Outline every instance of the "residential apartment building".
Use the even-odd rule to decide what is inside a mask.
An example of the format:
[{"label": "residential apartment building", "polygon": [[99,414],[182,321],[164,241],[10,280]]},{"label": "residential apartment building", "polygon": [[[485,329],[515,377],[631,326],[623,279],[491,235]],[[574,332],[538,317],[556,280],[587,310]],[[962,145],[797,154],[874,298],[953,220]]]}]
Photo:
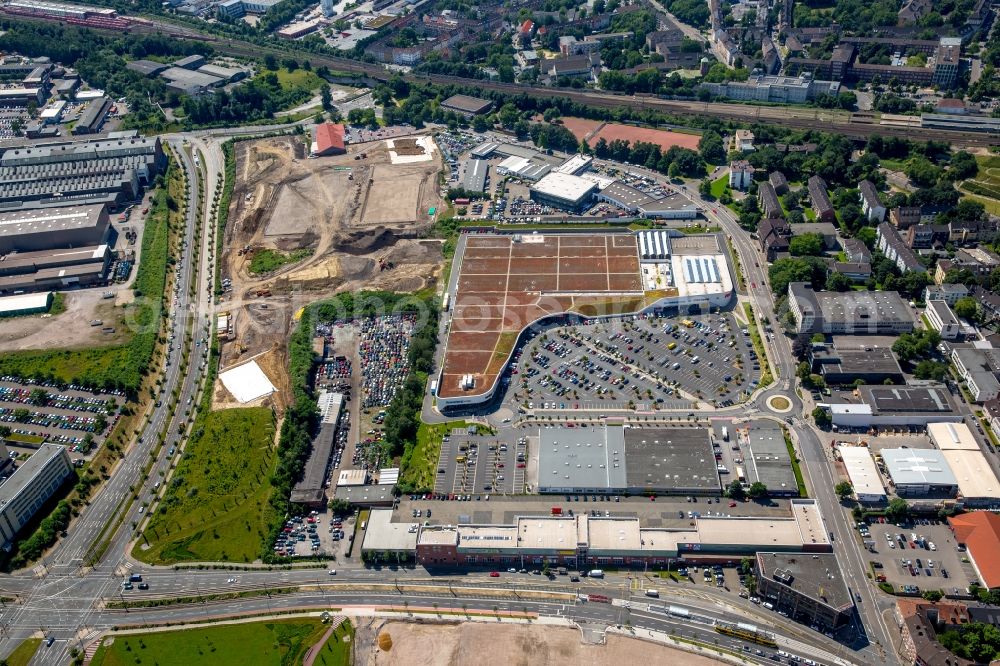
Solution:
[{"label": "residential apartment building", "polygon": [[769,182],[765,181],[760,183],[758,187],[758,196],[763,219],[784,219],[784,214],[780,202],[774,188]]},{"label": "residential apartment building", "polygon": [[756,558],[758,596],[774,604],[777,609],[784,610],[804,618],[812,624],[817,624],[826,628],[838,628],[851,621],[853,606],[851,593],[841,572],[835,556],[831,554],[821,554],[758,552]]},{"label": "residential apartment building", "polygon": [[928,302],[934,300],[944,301],[950,306],[954,306],[958,300],[969,295],[969,290],[965,285],[959,284],[951,284],[947,283],[939,285],[928,285],[923,292],[923,301]]},{"label": "residential apartment building", "polygon": [[971,348],[954,348],[951,354],[951,358],[960,376],[966,382],[967,387],[975,402],[982,403],[996,399],[1000,394],[1000,380],[996,377],[1000,369],[1000,351],[992,348],[985,349]]},{"label": "residential apartment building", "polygon": [[66,448],[60,445],[43,443],[36,452],[15,471],[0,487],[0,543],[9,544],[18,532],[52,496],[74,472]]},{"label": "residential apartment building", "polygon": [[869,221],[878,222],[882,222],[885,218],[886,210],[874,185],[871,181],[863,180],[859,185],[859,199],[862,207],[862,211]]},{"label": "residential apartment building", "polygon": [[731,189],[743,191],[748,188],[753,179],[754,169],[747,160],[737,160],[730,163],[729,185]]},{"label": "residential apartment building", "polygon": [[894,262],[901,272],[927,272],[925,268],[916,255],[907,245],[900,236],[897,230],[887,222],[883,222],[877,228],[877,248],[889,259]]},{"label": "residential apartment building", "polygon": [[827,186],[824,179],[819,176],[815,175],[810,177],[807,183],[807,188],[809,195],[812,209],[815,213],[818,220],[832,223],[836,223],[836,213],[828,194]]},{"label": "residential apartment building", "polygon": [[945,301],[935,300],[927,301],[927,306],[925,311],[925,315],[932,328],[939,333],[942,339],[947,340],[955,340],[959,335],[961,331],[961,326],[956,316],[949,305]]}]

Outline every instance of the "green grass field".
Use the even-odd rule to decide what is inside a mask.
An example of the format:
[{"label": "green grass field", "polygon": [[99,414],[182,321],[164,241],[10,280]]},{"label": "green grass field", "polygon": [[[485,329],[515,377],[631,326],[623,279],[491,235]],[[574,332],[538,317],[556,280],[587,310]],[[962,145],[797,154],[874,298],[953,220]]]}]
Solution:
[{"label": "green grass field", "polygon": [[429,424],[421,422],[418,427],[415,446],[410,457],[402,467],[400,484],[422,491],[429,491],[433,490],[438,461],[443,437],[451,432],[453,428],[467,428],[469,424],[463,420],[439,424]]},{"label": "green grass field", "polygon": [[719,178],[712,182],[710,192],[718,200],[726,190],[728,186],[728,175]]},{"label": "green grass field", "polygon": [[258,559],[268,531],[268,501],[271,491],[269,479],[276,461],[272,411],[266,408],[221,410],[209,413],[197,423],[163,499],[144,535],[151,547],[144,550],[142,541],[134,548],[133,555],[142,561],[159,564],[187,561],[221,561],[248,562]]},{"label": "green grass field", "polygon": [[275,72],[279,82],[283,90],[289,91],[297,89],[302,89],[311,91],[319,88],[323,81],[315,72],[298,69],[290,73],[286,68],[282,67]]},{"label": "green grass field", "polygon": [[[136,664],[154,664],[158,666],[295,666],[300,665],[309,649],[321,639],[329,627],[317,618],[298,618],[278,621],[212,626],[187,630],[116,636],[110,646],[101,646],[90,663],[94,666],[132,666]],[[353,641],[353,629],[348,622],[337,628],[317,657],[315,664],[331,666],[348,666],[350,662],[350,646]],[[345,636],[349,636],[349,642],[342,641]]]},{"label": "green grass field", "polygon": [[29,638],[21,642],[18,646],[6,659],[5,663],[9,666],[26,666],[34,656],[42,642],[42,638]]},{"label": "green grass field", "polygon": [[251,274],[258,275],[272,272],[283,266],[305,259],[313,254],[313,250],[307,248],[288,253],[284,253],[276,250],[266,249],[258,251],[253,255],[248,269]]},{"label": "green grass field", "polygon": [[988,213],[995,215],[1000,215],[1000,156],[991,156],[985,157],[981,156],[976,158],[979,168],[979,173],[972,179],[962,182],[958,187],[966,198],[978,201],[983,204]]}]

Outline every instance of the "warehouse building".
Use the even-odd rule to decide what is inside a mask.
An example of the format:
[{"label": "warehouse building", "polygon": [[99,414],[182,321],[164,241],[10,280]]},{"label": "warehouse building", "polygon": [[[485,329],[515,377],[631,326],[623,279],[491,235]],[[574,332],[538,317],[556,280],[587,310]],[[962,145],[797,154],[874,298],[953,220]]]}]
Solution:
[{"label": "warehouse building", "polygon": [[679,562],[736,564],[742,558],[762,550],[801,553],[829,553],[832,545],[816,500],[796,499],[791,501],[791,516],[784,518],[745,517],[695,517],[693,526],[676,530],[642,526],[639,518],[591,516],[583,512],[574,516],[521,516],[506,524],[465,524],[423,527],[419,531],[416,547],[416,561],[425,566],[539,566],[544,563],[577,568],[644,565],[663,566]]},{"label": "warehouse building", "polygon": [[300,504],[312,509],[319,509],[325,507],[327,500],[326,490],[328,483],[331,456],[334,448],[336,433],[344,403],[344,394],[322,391],[317,398],[317,405],[320,416],[319,428],[312,442],[311,449],[300,480],[295,485],[290,495],[289,502]]},{"label": "warehouse building", "polygon": [[167,88],[189,95],[196,96],[208,92],[212,89],[224,85],[225,81],[220,78],[200,71],[174,66],[163,71],[160,76],[167,81]]},{"label": "warehouse building", "polygon": [[246,78],[248,74],[246,70],[221,66],[216,64],[206,64],[198,68],[197,71],[220,79],[227,83],[234,83]]},{"label": "warehouse building", "polygon": [[74,126],[72,131],[74,135],[92,134],[99,133],[110,110],[112,105],[111,100],[106,97],[102,97],[89,103],[85,110],[82,113]]},{"label": "warehouse building", "polygon": [[812,371],[822,376],[826,384],[833,385],[852,384],[859,380],[867,384],[904,384],[904,376],[902,370],[891,349],[896,338],[888,336],[833,336],[831,343],[812,344],[810,355]]},{"label": "warehouse building", "polygon": [[971,429],[964,423],[929,423],[927,427],[927,432],[931,440],[942,453],[958,483],[959,503],[970,507],[995,505],[1000,494],[1000,482],[992,470]]},{"label": "warehouse building", "polygon": [[678,195],[671,195],[657,199],[630,186],[620,181],[615,181],[594,194],[596,200],[610,203],[624,210],[631,215],[637,215],[650,219],[693,219],[697,217],[699,208],[686,199]]},{"label": "warehouse building", "polygon": [[[0,212],[0,255],[18,251],[40,251],[63,247],[75,247],[96,246],[107,242],[110,232],[110,223],[107,208],[102,204],[89,206],[59,207],[9,212]],[[4,267],[0,266],[0,274]]]},{"label": "warehouse building", "polygon": [[74,472],[65,447],[59,445],[44,443],[0,486],[0,541],[5,546],[11,543],[18,532],[53,495]]},{"label": "warehouse building", "polygon": [[561,493],[572,492],[614,494],[635,493],[718,494],[722,488],[708,430],[699,428],[626,428],[610,426],[573,430],[557,428],[539,430],[538,489],[540,493]]},{"label": "warehouse building", "polygon": [[788,285],[789,305],[795,321],[797,333],[892,335],[913,331],[914,319],[905,301],[896,291],[815,292],[807,282],[793,282]]},{"label": "warehouse building", "polygon": [[361,548],[362,559],[366,562],[376,561],[397,562],[409,561],[415,556],[419,527],[419,523],[392,523],[393,509],[373,509],[370,513],[367,523]]},{"label": "warehouse building", "polygon": [[10,293],[64,288],[76,286],[91,286],[105,283],[112,256],[110,248],[104,244],[97,246],[78,248],[46,250],[35,252],[19,252],[5,255],[0,261],[0,293]]},{"label": "warehouse building", "polygon": [[35,201],[37,205],[90,203],[112,194],[112,210],[137,200],[141,197],[144,190],[166,166],[166,158],[158,138],[124,137],[38,144],[9,148],[0,157],[0,204],[12,205]]},{"label": "warehouse building", "polygon": [[489,164],[486,160],[480,159],[472,159],[467,163],[462,184],[462,188],[467,192],[479,194],[486,192]]},{"label": "warehouse building", "polygon": [[152,78],[158,75],[170,66],[163,63],[148,60],[140,59],[126,63],[126,68],[136,72],[144,76]]},{"label": "warehouse building", "polygon": [[931,449],[921,450],[905,448],[883,449],[881,454],[896,493],[899,497],[914,498],[932,497],[937,498],[952,498],[957,494],[958,486],[956,478],[941,451]]},{"label": "warehouse building", "polygon": [[799,492],[790,456],[781,427],[768,420],[753,421],[748,430],[748,454],[744,462],[747,468],[747,479],[749,483],[760,482],[766,486],[770,495],[777,496],[798,496]]},{"label": "warehouse building", "polygon": [[581,177],[562,173],[549,173],[531,186],[530,191],[531,200],[547,205],[572,212],[581,212],[587,209],[593,200],[593,196],[598,187],[597,183]]},{"label": "warehouse building", "polygon": [[53,299],[53,292],[45,292],[34,294],[25,294],[14,296],[0,297],[0,317],[7,317],[27,315],[47,312],[51,306]]},{"label": "warehouse building", "polygon": [[465,95],[454,95],[441,102],[442,108],[457,112],[470,117],[488,112],[492,107],[492,101]]},{"label": "warehouse building", "polygon": [[830,410],[835,428],[855,428],[866,429],[876,426],[891,426],[907,428],[924,426],[932,422],[959,422],[963,417],[957,412],[947,389],[940,385],[922,386],[901,386],[863,385],[857,388],[861,403],[824,403],[823,406]]},{"label": "warehouse building", "polygon": [[860,503],[865,504],[880,503],[886,501],[886,492],[877,468],[867,447],[857,446],[840,446],[839,451],[855,496]]},{"label": "warehouse building", "polygon": [[824,554],[757,552],[756,557],[758,596],[773,603],[776,609],[788,612],[790,617],[830,629],[836,629],[850,622],[853,608],[852,595],[840,570],[834,554]]}]

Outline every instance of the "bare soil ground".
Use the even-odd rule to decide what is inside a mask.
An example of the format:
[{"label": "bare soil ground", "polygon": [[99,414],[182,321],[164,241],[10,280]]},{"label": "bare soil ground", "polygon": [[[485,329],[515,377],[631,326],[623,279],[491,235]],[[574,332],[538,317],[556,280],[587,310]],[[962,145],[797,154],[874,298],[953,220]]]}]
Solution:
[{"label": "bare soil ground", "polygon": [[[289,399],[286,340],[296,324],[291,317],[302,306],[344,290],[377,289],[414,292],[434,282],[441,271],[441,242],[423,239],[432,221],[427,214],[430,207],[441,207],[436,178],[442,165],[436,151],[434,160],[418,164],[392,165],[384,140],[351,146],[346,155],[308,159],[301,137],[279,137],[237,143],[236,150],[236,180],[223,242],[222,275],[232,280],[232,290],[221,299],[219,310],[228,310],[234,318],[236,340],[223,344],[221,364],[225,368],[244,358],[270,351],[261,367],[279,390],[272,400],[280,410]],[[306,247],[315,250],[311,256],[261,277],[248,274],[253,251],[264,248],[288,252]],[[232,406],[233,398],[217,383],[214,396],[216,406]]]},{"label": "bare soil ground", "polygon": [[[547,666],[562,666],[613,665],[635,663],[666,664],[683,664],[687,666],[714,666],[721,662],[649,642],[610,634],[605,645],[583,644],[579,630],[569,628],[472,622],[426,623],[374,620],[356,629],[354,663],[363,666],[463,666],[470,663],[479,666],[529,666],[540,664]],[[392,645],[386,650],[379,645]],[[383,638],[387,634],[392,642]]]},{"label": "bare soil ground", "polygon": [[[127,310],[115,306],[115,299],[102,299],[102,293],[108,289],[95,288],[64,293],[66,311],[58,315],[46,316],[41,314],[0,320],[0,352],[34,349],[69,348],[88,346],[99,346],[124,342],[130,338],[126,318]],[[103,327],[112,327],[116,329],[114,335],[101,332]],[[91,326],[90,322],[99,319],[104,323],[100,326]],[[129,298],[132,292],[116,286],[115,291],[127,292]]]}]

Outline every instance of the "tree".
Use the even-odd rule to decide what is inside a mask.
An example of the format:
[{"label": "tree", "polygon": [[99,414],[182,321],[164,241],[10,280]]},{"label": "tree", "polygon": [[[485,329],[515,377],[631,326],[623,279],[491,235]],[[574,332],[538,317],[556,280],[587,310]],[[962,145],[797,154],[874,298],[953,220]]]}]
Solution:
[{"label": "tree", "polygon": [[29,401],[32,405],[39,406],[44,406],[48,404],[50,396],[48,392],[41,388],[33,388],[29,395]]},{"label": "tree", "polygon": [[818,428],[825,430],[830,428],[832,424],[832,419],[830,413],[825,408],[817,406],[812,410],[811,414]]},{"label": "tree", "polygon": [[267,70],[274,71],[278,70],[278,63],[276,57],[269,53],[264,55],[264,65]]},{"label": "tree", "polygon": [[699,153],[704,160],[711,164],[719,164],[725,159],[726,153],[722,137],[719,133],[712,130],[706,130],[700,139],[698,145]]},{"label": "tree", "polygon": [[852,287],[852,280],[842,273],[834,270],[830,272],[826,282],[826,289],[830,291],[846,292]]},{"label": "tree", "polygon": [[746,494],[742,484],[739,480],[734,480],[726,487],[726,495],[734,500],[741,501],[745,498]]},{"label": "tree", "polygon": [[890,500],[885,512],[887,518],[893,523],[897,523],[906,518],[909,514],[909,507],[904,499],[897,497]]},{"label": "tree", "polygon": [[840,500],[844,500],[850,498],[853,493],[853,488],[850,482],[846,481],[842,481],[835,485],[835,492]]},{"label": "tree", "polygon": [[978,310],[977,301],[971,297],[964,297],[959,299],[956,302],[953,309],[956,316],[964,319],[975,320],[977,316]]},{"label": "tree", "polygon": [[320,89],[321,103],[323,110],[327,112],[332,111],[334,107],[332,101],[331,89],[328,84],[324,84]]},{"label": "tree", "polygon": [[789,251],[792,256],[818,256],[822,254],[824,249],[824,239],[822,234],[813,232],[798,235],[792,238],[789,244]]},{"label": "tree", "polygon": [[923,590],[921,597],[928,601],[935,602],[940,601],[943,597],[943,593],[939,590]]},{"label": "tree", "polygon": [[747,492],[748,496],[754,499],[762,498],[768,496],[768,490],[765,484],[759,481],[758,481],[751,484]]},{"label": "tree", "polygon": [[483,133],[489,129],[489,124],[485,115],[476,115],[473,119],[472,124],[473,130],[478,133]]}]

